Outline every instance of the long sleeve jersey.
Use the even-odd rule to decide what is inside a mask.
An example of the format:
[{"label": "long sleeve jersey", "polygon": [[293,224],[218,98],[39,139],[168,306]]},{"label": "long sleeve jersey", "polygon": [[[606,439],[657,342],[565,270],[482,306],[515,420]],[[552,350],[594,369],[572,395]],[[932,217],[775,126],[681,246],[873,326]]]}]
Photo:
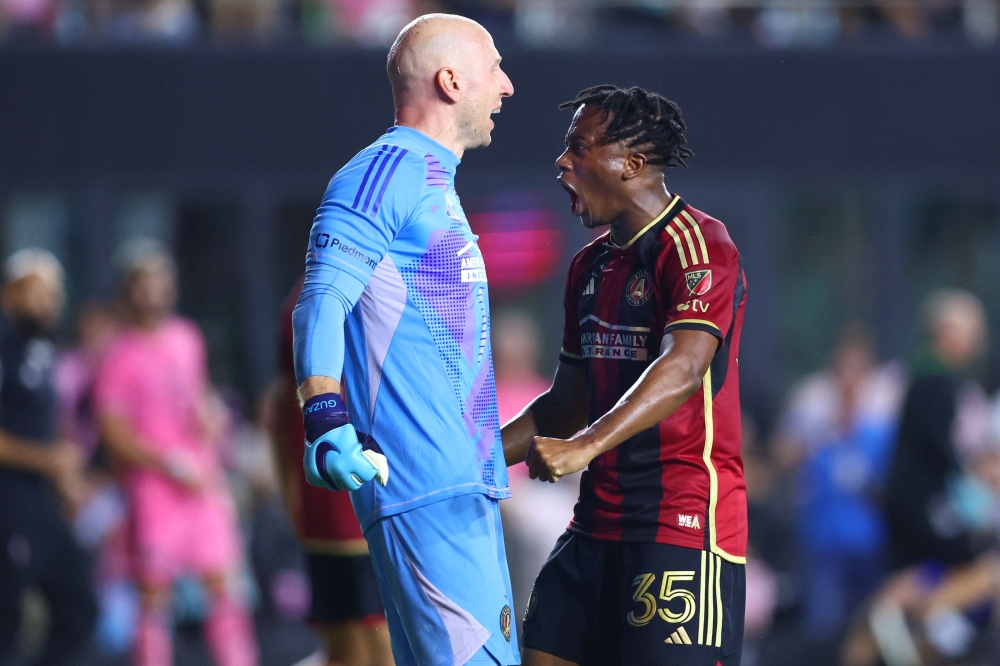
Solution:
[{"label": "long sleeve jersey", "polygon": [[377,519],[461,494],[478,493],[497,499],[510,496],[501,444],[490,341],[490,317],[485,265],[453,185],[459,159],[450,151],[417,130],[396,126],[353,158],[331,180],[311,230],[303,288],[293,315],[295,370],[298,383],[313,375],[344,379],[350,420],[358,431],[372,434],[393,472],[386,488],[371,482],[351,494],[355,510],[365,531]]}]

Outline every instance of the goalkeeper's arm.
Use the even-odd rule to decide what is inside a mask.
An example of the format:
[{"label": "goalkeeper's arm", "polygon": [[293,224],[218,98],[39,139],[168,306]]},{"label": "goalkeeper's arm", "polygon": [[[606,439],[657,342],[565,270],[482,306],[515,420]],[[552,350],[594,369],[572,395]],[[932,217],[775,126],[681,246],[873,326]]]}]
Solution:
[{"label": "goalkeeper's arm", "polygon": [[[293,317],[295,366],[307,440],[303,464],[307,481],[311,484],[336,490],[355,490],[375,477],[384,486],[388,480],[387,458],[374,450],[362,450],[358,434],[349,422],[339,382],[332,377],[341,375],[344,352],[344,324],[347,314],[360,297],[364,284],[334,267],[310,266]],[[317,331],[322,331],[322,342],[316,339]]]}]

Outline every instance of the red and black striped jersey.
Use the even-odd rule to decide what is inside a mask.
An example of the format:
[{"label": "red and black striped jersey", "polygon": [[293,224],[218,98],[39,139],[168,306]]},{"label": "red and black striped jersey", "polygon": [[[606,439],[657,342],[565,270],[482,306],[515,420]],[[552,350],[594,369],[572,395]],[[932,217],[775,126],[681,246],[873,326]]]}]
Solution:
[{"label": "red and black striped jersey", "polygon": [[613,243],[608,232],[580,251],[571,264],[565,295],[565,326],[561,362],[586,368],[589,387],[589,420],[591,424],[611,409],[659,355],[664,335],[677,329],[703,330],[717,337],[720,343],[700,389],[669,417],[593,460],[585,473],[570,529],[599,539],[659,543],[708,550],[732,562],[744,562],[747,539],[746,493],[741,454],[741,421],[738,374],[738,355],[746,292],[742,260],[724,225],[674,197],[668,208],[623,247]]}]

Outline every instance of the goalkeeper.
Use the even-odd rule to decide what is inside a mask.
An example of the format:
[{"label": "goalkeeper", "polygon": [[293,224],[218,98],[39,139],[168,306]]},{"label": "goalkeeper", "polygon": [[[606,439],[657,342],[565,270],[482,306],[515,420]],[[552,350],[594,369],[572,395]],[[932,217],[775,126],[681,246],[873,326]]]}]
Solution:
[{"label": "goalkeeper", "polygon": [[[488,32],[475,22],[455,16],[429,14],[406,26],[390,51],[388,66],[396,110],[396,125],[342,168],[331,180],[310,233],[304,286],[293,314],[295,368],[303,409],[307,443],[304,464],[309,483],[348,491],[369,547],[385,609],[397,665],[519,664],[516,636],[511,631],[511,593],[497,500],[510,496],[500,438],[490,345],[487,283],[483,260],[454,189],[455,171],[465,150],[490,143],[491,117],[513,91]],[[346,376],[346,409],[339,379]]]}]

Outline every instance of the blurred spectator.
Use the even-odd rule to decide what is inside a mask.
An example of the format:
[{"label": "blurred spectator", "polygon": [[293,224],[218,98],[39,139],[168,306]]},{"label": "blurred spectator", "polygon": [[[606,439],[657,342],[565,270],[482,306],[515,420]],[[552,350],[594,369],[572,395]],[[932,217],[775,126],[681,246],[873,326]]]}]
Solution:
[{"label": "blurred spectator", "polygon": [[128,243],[118,251],[117,262],[121,275],[121,297],[126,327],[110,346],[99,374],[94,394],[102,441],[122,471],[130,512],[130,555],[133,574],[140,587],[142,608],[136,640],[135,661],[140,666],[158,666],[172,664],[170,629],[170,585],[184,573],[199,575],[211,598],[204,634],[218,666],[254,666],[258,659],[251,618],[229,588],[242,558],[235,513],[219,459],[213,446],[217,433],[210,432],[209,404],[204,340],[196,325],[173,314],[176,297],[176,269],[171,257],[156,242],[140,239]]},{"label": "blurred spectator", "polygon": [[784,497],[780,495],[779,467],[771,460],[758,437],[756,424],[748,412],[742,414],[742,456],[747,484],[748,516],[750,528],[746,570],[747,589],[744,628],[744,642],[741,666],[756,666],[760,663],[759,646],[770,630],[780,601],[778,576],[768,556],[772,551],[787,552],[791,548],[784,524]]},{"label": "blurred spectator", "polygon": [[973,546],[968,533],[947,498],[949,488],[962,474],[961,456],[982,448],[982,425],[970,424],[969,419],[981,422],[977,387],[966,379],[970,364],[984,352],[986,339],[985,311],[977,298],[967,291],[945,290],[931,295],[925,303],[924,314],[930,345],[920,355],[913,369],[913,378],[905,399],[897,444],[886,486],[886,508],[889,522],[891,565],[896,570],[933,559],[951,567],[973,560]]},{"label": "blurred spectator", "polygon": [[47,336],[58,321],[64,304],[63,270],[57,259],[46,250],[25,249],[11,256],[3,264],[4,283],[0,301],[4,317],[0,334],[0,540],[0,664],[18,663],[17,641],[21,620],[22,596],[29,586],[37,587],[48,602],[50,624],[48,640],[39,664],[77,664],[95,621],[95,607],[86,558],[64,518],[64,509],[75,507],[83,497],[82,456],[75,444],[57,437],[56,398],[52,377],[56,349]]},{"label": "blurred spectator", "polygon": [[982,392],[970,378],[973,362],[985,352],[986,324],[984,307],[974,295],[960,290],[942,290],[929,296],[923,308],[929,344],[914,364],[912,382],[905,398],[897,441],[885,490],[892,566],[898,572],[889,579],[873,600],[865,622],[858,624],[845,646],[843,663],[848,666],[865,666],[878,663],[924,663],[963,657],[973,648],[988,613],[1000,594],[1000,560],[996,554],[997,498],[994,488],[1000,458]]},{"label": "blurred spectator", "polygon": [[[559,537],[565,532],[579,494],[580,473],[567,476],[555,484],[529,480],[526,464],[519,464],[508,469],[512,497],[500,504],[508,545],[513,593],[518,612],[516,616],[520,622],[528,600],[533,582]],[[508,422],[535,398],[549,389],[552,382],[541,375],[538,368],[541,338],[537,323],[525,312],[513,310],[498,314],[493,331],[493,347],[498,407],[501,424]]]},{"label": "blurred spectator", "polygon": [[110,306],[100,303],[83,303],[78,310],[76,321],[78,344],[60,355],[55,371],[55,383],[59,404],[60,425],[70,439],[82,447],[88,457],[94,454],[97,448],[99,435],[93,408],[93,389],[97,371],[103,360],[105,351],[117,332],[118,324],[115,314]]},{"label": "blurred spectator", "polygon": [[884,567],[885,527],[877,499],[888,465],[895,429],[902,378],[896,365],[876,366],[871,338],[859,325],[848,326],[835,350],[830,368],[804,379],[792,392],[778,435],[778,450],[787,468],[795,470],[797,482],[797,537],[802,564],[801,579],[804,590],[804,622],[810,639],[820,641],[834,638],[842,631],[851,612],[876,588]]},{"label": "blurred spectator", "polygon": [[300,542],[306,552],[311,584],[312,601],[309,619],[322,636],[328,666],[390,666],[394,663],[386,620],[372,560],[348,493],[312,486],[306,482],[302,467],[305,435],[293,364],[292,313],[302,287],[301,279],[288,296],[281,314],[282,345],[280,355],[280,375],[271,388],[271,431],[287,506]]},{"label": "blurred spectator", "polygon": [[88,464],[86,477],[89,491],[74,520],[74,527],[78,541],[97,558],[95,579],[99,604],[99,613],[96,631],[97,646],[105,653],[118,654],[128,649],[132,643],[138,604],[135,589],[128,578],[126,519],[127,510],[125,498],[107,466],[107,461],[99,447],[99,433],[93,402],[94,385],[106,351],[118,329],[118,321],[112,307],[101,303],[91,302],[80,305],[76,319],[77,345],[65,351],[59,356],[54,375],[62,431],[80,448]]},{"label": "blurred spectator", "polygon": [[598,43],[622,44],[620,48],[631,49],[642,45],[629,38],[637,24],[652,44],[658,41],[655,30],[667,41],[679,30],[707,40],[751,38],[765,48],[826,48],[862,38],[886,41],[897,35],[909,41],[963,37],[976,46],[991,46],[1000,38],[1000,8],[995,0],[925,0],[910,2],[871,0],[862,3],[833,0],[822,2],[759,0],[750,3],[731,0],[624,1],[618,0],[0,0],[0,38],[15,41],[44,41],[52,37],[63,46],[86,42],[145,43],[187,45],[209,36],[223,42],[258,42],[292,37],[320,46],[345,42],[364,46],[389,45],[403,25],[418,15],[440,11],[459,12],[474,18],[484,13],[494,20],[506,21],[522,46],[532,49],[580,49]]},{"label": "blurred spectator", "polygon": [[210,10],[213,34],[216,38],[224,40],[264,38],[273,36],[281,29],[281,0],[210,0]]}]

